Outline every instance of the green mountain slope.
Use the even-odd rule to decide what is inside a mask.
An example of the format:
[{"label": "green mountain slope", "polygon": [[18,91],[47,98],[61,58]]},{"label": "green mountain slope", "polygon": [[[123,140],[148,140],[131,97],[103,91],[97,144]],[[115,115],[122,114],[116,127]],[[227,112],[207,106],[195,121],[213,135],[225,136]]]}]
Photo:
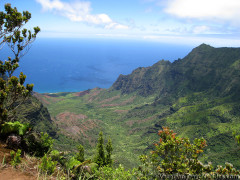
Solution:
[{"label": "green mountain slope", "polygon": [[214,48],[208,45],[202,44],[190,52],[185,58],[177,60],[172,63],[162,60],[150,67],[144,68],[139,68],[129,75],[120,75],[116,82],[111,86],[115,90],[121,90],[122,93],[129,93],[137,91],[141,95],[147,96],[154,93],[159,94],[159,98],[162,98],[166,96],[172,96],[177,97],[193,92],[211,91],[211,93],[219,95],[219,94],[224,95],[230,94],[239,90],[239,71],[240,52],[239,48]]},{"label": "green mountain slope", "polygon": [[35,97],[34,98],[33,96],[28,99],[21,105],[16,109],[16,119],[21,122],[27,122],[31,124],[36,131],[41,132],[46,132],[52,136],[56,136],[57,130],[51,119],[50,115],[47,108]]},{"label": "green mountain slope", "polygon": [[149,152],[153,147],[153,143],[157,141],[157,131],[164,126],[168,126],[182,136],[187,136],[191,139],[202,137],[207,139],[208,145],[205,155],[201,160],[208,161],[212,161],[214,165],[218,164],[222,164],[226,161],[232,162],[235,166],[240,167],[239,156],[239,149],[236,144],[232,135],[233,130],[239,131],[240,127],[240,78],[240,48],[214,48],[207,45],[203,44],[193,50],[185,58],[177,60],[172,63],[168,61],[160,61],[150,67],[136,69],[129,75],[121,75],[109,90],[97,89],[74,93],[40,94],[37,97],[47,106],[53,120],[61,130],[61,133],[81,143],[88,148],[88,155],[94,154],[94,147],[96,143],[98,133],[101,129],[107,137],[111,137],[113,141],[115,163],[122,163],[129,167],[136,165],[138,155]]}]

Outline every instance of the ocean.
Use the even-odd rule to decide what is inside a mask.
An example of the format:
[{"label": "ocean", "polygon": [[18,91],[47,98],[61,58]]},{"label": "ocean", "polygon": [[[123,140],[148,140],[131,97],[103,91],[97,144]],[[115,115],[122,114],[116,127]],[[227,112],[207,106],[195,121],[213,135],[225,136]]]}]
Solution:
[{"label": "ocean", "polygon": [[[135,69],[139,67],[145,67],[150,66],[162,59],[172,61],[185,56],[195,47],[187,45],[164,44],[159,42],[154,42],[141,40],[132,40],[120,39],[116,40],[108,39],[61,39],[51,38],[47,39],[43,38],[38,38],[32,45],[28,52],[20,61],[20,66],[14,75],[18,75],[20,71],[27,75],[26,83],[34,83],[34,91],[41,93],[70,92],[76,92],[97,87],[104,88],[109,88],[116,80],[120,74],[128,75]],[[5,47],[1,50],[0,59],[5,60],[10,53]]]}]

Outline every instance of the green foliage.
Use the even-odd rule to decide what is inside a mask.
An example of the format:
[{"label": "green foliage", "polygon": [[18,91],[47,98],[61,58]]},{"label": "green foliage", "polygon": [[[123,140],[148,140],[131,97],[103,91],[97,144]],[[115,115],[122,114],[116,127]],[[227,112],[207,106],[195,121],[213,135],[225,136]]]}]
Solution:
[{"label": "green foliage", "polygon": [[57,127],[56,127],[51,119],[50,115],[47,108],[35,97],[33,96],[31,96],[22,103],[15,111],[16,117],[15,116],[15,121],[18,121],[22,123],[28,123],[30,124],[32,128],[31,129],[37,132],[46,132],[52,137],[54,137],[56,135]]},{"label": "green foliage", "polygon": [[74,157],[70,157],[66,163],[65,166],[66,166],[66,170],[69,172],[73,171],[75,167],[76,167],[82,163],[79,161]]},{"label": "green foliage", "polygon": [[25,144],[26,142],[27,150],[30,154],[33,154],[39,157],[41,157],[45,154],[51,151],[53,146],[53,142],[54,140],[46,133],[41,132],[41,134],[40,135],[34,132],[32,132],[24,138]]},{"label": "green foliage", "polygon": [[239,145],[240,143],[240,134],[237,134],[235,130],[233,133],[232,133],[235,138],[235,139]]},{"label": "green foliage", "polygon": [[106,147],[107,154],[106,155],[106,165],[110,166],[111,167],[113,163],[113,161],[111,157],[113,149],[111,139],[109,139],[107,144]]},{"label": "green foliage", "polygon": [[77,147],[78,151],[76,155],[76,159],[81,162],[84,162],[85,158],[84,157],[84,147],[81,145],[80,145]]},{"label": "green foliage", "polygon": [[46,133],[41,132],[41,138],[40,136],[42,146],[42,150],[47,153],[47,152],[51,151],[53,146],[53,141],[55,141],[51,138],[53,137],[51,137]]},{"label": "green foliage", "polygon": [[97,169],[94,174],[94,176],[97,178],[95,179],[104,180],[132,180],[134,178],[133,173],[129,170],[125,170],[123,166],[121,165],[120,164],[118,168],[113,168],[108,166],[100,167],[98,171]]},{"label": "green foliage", "polygon": [[215,172],[220,175],[240,175],[240,171],[235,169],[231,163],[227,163],[226,161],[225,166],[226,167],[223,167],[219,165],[218,166]]},{"label": "green foliage", "polygon": [[49,158],[50,156],[53,161],[57,161],[59,163],[63,166],[64,165],[66,161],[64,155],[64,153],[61,153],[57,150],[52,150],[51,152],[50,150],[49,156]]},{"label": "green foliage", "polygon": [[22,160],[21,155],[21,150],[19,149],[18,148],[17,152],[13,151],[10,152],[11,160],[11,162],[10,162],[13,167],[15,167],[19,164],[21,163],[21,158]]},{"label": "green foliage", "polygon": [[204,165],[198,160],[199,156],[203,151],[206,146],[206,142],[203,138],[199,139],[195,139],[193,144],[191,144],[188,138],[180,138],[176,136],[176,133],[172,133],[174,132],[168,128],[163,128],[163,130],[159,131],[158,134],[160,137],[159,142],[155,144],[155,149],[156,150],[152,151],[150,159],[146,156],[141,156],[140,159],[143,165],[140,168],[141,175],[144,177],[150,177],[155,178],[162,174],[188,174],[199,175],[205,173],[210,173],[213,167],[210,162],[208,165]]},{"label": "green foliage", "polygon": [[97,147],[97,153],[94,161],[96,162],[94,163],[97,163],[99,167],[108,166],[112,166],[112,159],[111,157],[113,149],[111,139],[109,139],[106,145],[106,149],[107,153],[105,156],[104,146],[104,142],[102,130],[99,134],[98,142]]},{"label": "green foliage", "polygon": [[34,34],[29,30],[21,28],[31,19],[31,14],[27,11],[23,11],[23,13],[18,12],[17,8],[12,8],[10,4],[5,4],[5,12],[0,12],[0,48],[1,50],[6,43],[14,54],[14,58],[8,57],[8,59],[4,62],[0,60],[0,106],[0,124],[6,121],[14,121],[14,110],[19,106],[19,102],[23,102],[27,97],[29,97],[33,89],[33,84],[27,84],[25,87],[24,84],[26,77],[21,71],[19,77],[13,76],[14,71],[19,67],[19,61],[22,56],[28,51],[30,45],[35,39],[37,35],[40,31],[40,27],[34,27]]},{"label": "green foliage", "polygon": [[49,175],[53,174],[54,170],[55,171],[57,163],[55,160],[54,162],[50,156],[49,158],[46,154],[42,157],[41,162],[39,166],[40,171],[41,169],[41,173],[45,174],[49,174]]},{"label": "green foliage", "polygon": [[194,144],[191,144],[189,139],[187,138],[182,138],[176,137],[176,133],[172,133],[174,132],[168,128],[163,128],[163,130],[159,131],[158,136],[159,134],[160,138],[159,142],[155,144],[155,146],[156,150],[152,152],[153,162],[156,163],[156,167],[160,173],[171,174],[184,174],[188,173],[193,174],[200,174],[205,171],[203,164],[198,160],[199,156],[203,151],[203,148],[206,147],[206,142],[203,138],[194,140]]},{"label": "green foliage", "polygon": [[100,132],[99,135],[97,147],[97,152],[95,161],[99,166],[100,167],[105,166],[106,162],[104,149],[104,145],[103,134],[104,133]]},{"label": "green foliage", "polygon": [[25,123],[23,124],[18,121],[14,121],[16,122],[5,122],[5,123],[1,125],[1,134],[8,134],[15,133],[21,136],[22,136],[26,133],[30,126],[29,123]]}]

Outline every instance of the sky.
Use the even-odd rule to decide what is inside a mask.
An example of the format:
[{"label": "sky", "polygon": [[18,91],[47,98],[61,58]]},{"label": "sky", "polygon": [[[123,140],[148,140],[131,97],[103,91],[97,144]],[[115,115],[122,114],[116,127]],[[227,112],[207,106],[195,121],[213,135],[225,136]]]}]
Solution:
[{"label": "sky", "polygon": [[124,39],[134,39],[172,43],[198,45],[201,43],[206,43],[215,46],[225,46],[240,47],[240,0],[0,0],[0,10],[3,11],[4,3],[11,3],[13,7],[17,7],[18,11],[28,10],[32,15],[31,21],[26,26],[29,28],[36,26],[41,28],[40,38],[101,38]]}]

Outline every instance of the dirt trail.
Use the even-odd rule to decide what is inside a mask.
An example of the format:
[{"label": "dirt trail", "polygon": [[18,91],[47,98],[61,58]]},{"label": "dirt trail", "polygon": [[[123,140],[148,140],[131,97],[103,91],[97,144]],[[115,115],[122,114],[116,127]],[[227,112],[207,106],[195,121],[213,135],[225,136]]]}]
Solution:
[{"label": "dirt trail", "polygon": [[11,167],[6,168],[0,169],[0,180],[35,180],[38,178],[34,176],[32,176],[32,175],[25,172],[21,172],[20,170],[14,169]]},{"label": "dirt trail", "polygon": [[[13,167],[9,167],[8,163],[9,163],[11,159],[10,158],[10,152],[11,150],[6,148],[6,145],[4,143],[0,142],[0,180],[36,180],[37,178],[37,176],[33,176],[33,175],[27,172],[22,172],[21,170],[12,168]],[[3,160],[4,158],[4,162]]]}]

